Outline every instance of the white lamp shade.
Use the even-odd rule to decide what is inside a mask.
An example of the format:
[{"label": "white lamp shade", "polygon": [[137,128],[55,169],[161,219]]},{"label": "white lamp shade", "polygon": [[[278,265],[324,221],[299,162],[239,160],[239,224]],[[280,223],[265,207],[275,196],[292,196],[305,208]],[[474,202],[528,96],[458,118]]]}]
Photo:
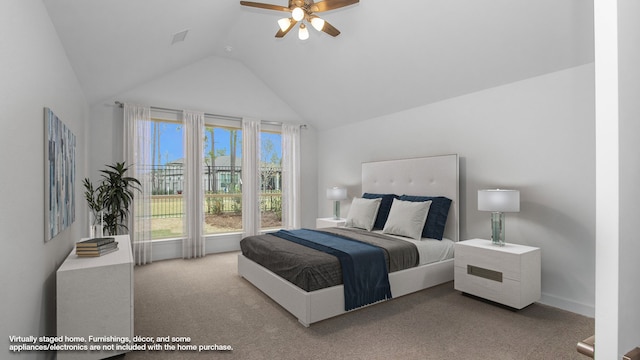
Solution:
[{"label": "white lamp shade", "polygon": [[282,31],[286,31],[291,25],[291,18],[283,18],[278,20],[278,24],[279,26]]},{"label": "white lamp shade", "polygon": [[520,212],[520,195],[518,190],[490,189],[478,191],[478,210],[481,211],[504,212]]},{"label": "white lamp shade", "polygon": [[314,28],[318,31],[322,31],[323,27],[324,29],[325,22],[324,20],[318,17],[314,17],[311,19],[311,23]]},{"label": "white lamp shade", "polygon": [[328,200],[337,200],[335,201],[341,200],[345,200],[347,197],[347,192],[346,188],[334,187],[330,188],[328,188],[326,192],[326,196]]},{"label": "white lamp shade", "polygon": [[295,21],[299,21],[303,19],[305,14],[304,10],[302,8],[298,7],[297,7],[293,9],[292,13],[292,17]]},{"label": "white lamp shade", "polygon": [[298,36],[300,40],[307,40],[309,37],[309,32],[305,25],[303,24],[301,24],[299,30]]}]

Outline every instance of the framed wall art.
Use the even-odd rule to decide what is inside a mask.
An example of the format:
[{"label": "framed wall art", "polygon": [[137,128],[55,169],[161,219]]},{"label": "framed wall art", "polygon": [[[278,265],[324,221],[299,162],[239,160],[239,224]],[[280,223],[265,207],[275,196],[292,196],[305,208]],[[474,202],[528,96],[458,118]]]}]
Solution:
[{"label": "framed wall art", "polygon": [[45,243],[67,228],[75,221],[75,194],[76,172],[76,137],[64,123],[48,108],[44,108],[45,136]]}]

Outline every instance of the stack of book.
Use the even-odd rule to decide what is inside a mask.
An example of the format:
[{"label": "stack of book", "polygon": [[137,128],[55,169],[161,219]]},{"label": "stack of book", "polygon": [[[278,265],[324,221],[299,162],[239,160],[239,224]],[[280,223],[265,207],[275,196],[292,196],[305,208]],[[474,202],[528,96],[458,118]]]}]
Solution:
[{"label": "stack of book", "polygon": [[103,237],[101,238],[93,238],[76,243],[76,255],[80,257],[94,257],[101,256],[114,251],[118,250],[118,244],[113,237]]}]

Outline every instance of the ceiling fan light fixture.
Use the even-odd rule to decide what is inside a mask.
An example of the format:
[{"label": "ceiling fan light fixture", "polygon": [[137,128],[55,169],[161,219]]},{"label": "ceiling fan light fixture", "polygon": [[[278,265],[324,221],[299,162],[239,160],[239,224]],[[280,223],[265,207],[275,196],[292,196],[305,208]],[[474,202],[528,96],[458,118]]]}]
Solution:
[{"label": "ceiling fan light fixture", "polygon": [[298,7],[297,7],[292,10],[292,18],[296,21],[300,21],[304,18],[305,14],[304,10],[302,8]]},{"label": "ceiling fan light fixture", "polygon": [[299,30],[298,36],[300,40],[307,40],[309,37],[309,32],[305,24],[301,24]]},{"label": "ceiling fan light fixture", "polygon": [[289,0],[287,6],[275,5],[264,3],[244,0],[239,3],[242,6],[282,12],[291,16],[287,19],[280,19],[278,22],[279,28],[275,35],[276,38],[282,38],[292,30],[298,23],[306,25],[300,27],[298,37],[301,39],[307,39],[309,35],[308,25],[310,24],[317,30],[325,33],[333,37],[340,35],[340,31],[327,21],[318,17],[315,13],[319,13],[339,9],[359,3],[360,0]]},{"label": "ceiling fan light fixture", "polygon": [[278,24],[280,28],[283,32],[287,30],[291,25],[291,18],[283,18],[278,20]]},{"label": "ceiling fan light fixture", "polygon": [[318,17],[314,17],[311,19],[311,23],[314,28],[318,31],[322,31],[324,27],[325,23],[326,22],[322,19]]}]

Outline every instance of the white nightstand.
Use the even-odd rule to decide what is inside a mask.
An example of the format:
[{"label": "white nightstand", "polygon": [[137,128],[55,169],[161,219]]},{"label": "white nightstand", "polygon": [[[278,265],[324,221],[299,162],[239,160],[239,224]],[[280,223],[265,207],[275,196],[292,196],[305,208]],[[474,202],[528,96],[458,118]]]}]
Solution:
[{"label": "white nightstand", "polygon": [[346,221],[347,220],[343,218],[341,219],[335,219],[332,217],[328,218],[317,218],[316,221],[316,228],[338,227],[342,227],[345,226]]},{"label": "white nightstand", "polygon": [[540,299],[541,289],[541,252],[539,248],[508,243],[503,247],[492,245],[490,240],[472,239],[455,243],[455,265],[454,286],[456,290],[481,297],[513,308],[520,309]]}]

